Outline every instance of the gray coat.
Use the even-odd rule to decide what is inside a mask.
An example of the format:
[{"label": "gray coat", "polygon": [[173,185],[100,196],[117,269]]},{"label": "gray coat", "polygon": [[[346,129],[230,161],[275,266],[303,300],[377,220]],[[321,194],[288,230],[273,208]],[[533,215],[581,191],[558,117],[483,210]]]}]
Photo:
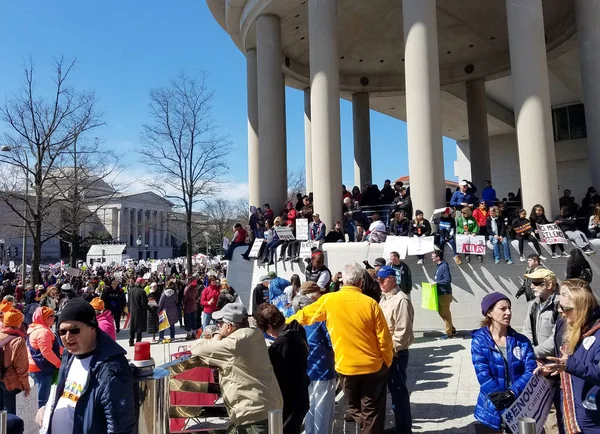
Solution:
[{"label": "gray coat", "polygon": [[[558,294],[554,294],[542,305],[538,296],[529,305],[522,332],[532,343],[534,347],[534,352],[537,359],[544,359],[550,356],[555,356],[554,338],[555,330],[555,324],[557,317],[557,306],[559,302],[559,298]],[[532,328],[532,322],[531,318],[533,318],[533,322],[535,329],[535,340],[534,337],[534,331]]]},{"label": "gray coat", "polygon": [[179,321],[181,313],[181,309],[178,303],[178,298],[173,289],[166,289],[161,296],[158,306],[158,313],[164,309],[166,312],[170,325],[174,325]]}]

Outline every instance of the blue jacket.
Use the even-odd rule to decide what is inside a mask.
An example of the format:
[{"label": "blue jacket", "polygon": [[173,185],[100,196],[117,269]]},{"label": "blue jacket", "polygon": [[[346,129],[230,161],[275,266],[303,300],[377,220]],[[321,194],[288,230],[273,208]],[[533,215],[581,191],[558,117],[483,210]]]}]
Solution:
[{"label": "blue jacket", "polygon": [[513,329],[509,327],[506,340],[507,360],[506,362],[496,345],[487,327],[483,327],[472,332],[472,340],[471,347],[472,361],[480,386],[480,391],[475,410],[475,419],[485,425],[494,429],[499,429],[501,424],[501,413],[495,407],[487,395],[493,392],[502,392],[510,389],[516,397],[520,395],[531,378],[536,366],[535,356],[530,341],[523,335],[518,333]]},{"label": "blue jacket", "polygon": [[[75,407],[73,434],[126,434],[135,433],[137,422],[132,375],[126,357],[126,351],[117,343],[101,330],[97,328],[97,344],[92,357],[88,381],[84,390]],[[65,351],[59,373],[55,400],[51,404],[53,410],[63,392],[67,375],[72,363],[74,356]],[[48,433],[51,434],[51,418]]]},{"label": "blue jacket", "polygon": [[305,327],[309,349],[308,360],[307,373],[311,381],[321,381],[330,380],[336,378],[334,358],[334,354],[331,343],[329,334],[327,330],[325,322],[319,322]]},{"label": "blue jacket", "polygon": [[463,194],[460,190],[456,190],[453,194],[450,201],[450,206],[459,208],[463,208],[462,207],[461,203],[474,204],[475,200],[474,195],[468,192]]},{"label": "blue jacket", "polygon": [[491,187],[488,187],[484,188],[481,194],[482,198],[482,200],[485,200],[487,206],[490,207],[495,205],[496,201],[496,190]]},{"label": "blue jacket", "polygon": [[289,281],[280,277],[275,277],[270,281],[269,288],[269,302],[271,302],[277,297],[282,295],[285,288],[291,285]]},{"label": "blue jacket", "polygon": [[437,285],[437,289],[438,295],[451,295],[452,293],[451,281],[452,281],[449,267],[448,263],[443,259],[438,265],[435,273],[434,280]]}]

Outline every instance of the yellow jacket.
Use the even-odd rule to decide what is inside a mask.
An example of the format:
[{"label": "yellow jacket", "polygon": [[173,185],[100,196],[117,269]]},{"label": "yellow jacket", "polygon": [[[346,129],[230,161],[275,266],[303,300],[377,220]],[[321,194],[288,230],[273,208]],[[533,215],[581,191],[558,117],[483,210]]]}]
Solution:
[{"label": "yellow jacket", "polygon": [[362,293],[359,287],[352,286],[343,286],[340,291],[324,295],[288,319],[287,323],[296,320],[303,325],[309,325],[317,322],[326,321],[335,355],[335,370],[342,375],[362,375],[378,372],[384,362],[388,368],[393,360],[393,342],[383,312],[376,301]]}]

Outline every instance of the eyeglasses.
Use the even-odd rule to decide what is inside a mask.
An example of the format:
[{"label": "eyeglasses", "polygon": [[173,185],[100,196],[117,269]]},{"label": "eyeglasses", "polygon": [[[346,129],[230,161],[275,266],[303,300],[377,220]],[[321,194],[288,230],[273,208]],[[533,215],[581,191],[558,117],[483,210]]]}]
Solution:
[{"label": "eyeglasses", "polygon": [[559,308],[564,312],[566,312],[570,311],[574,309],[574,306],[565,306],[561,304],[559,304]]},{"label": "eyeglasses", "polygon": [[68,333],[72,334],[73,335],[77,335],[80,333],[81,329],[77,327],[73,327],[75,328],[64,329],[60,329],[59,328],[58,333],[60,336],[64,336]]},{"label": "eyeglasses", "polygon": [[532,281],[531,283],[535,286],[540,286],[544,285],[545,282],[543,281]]}]

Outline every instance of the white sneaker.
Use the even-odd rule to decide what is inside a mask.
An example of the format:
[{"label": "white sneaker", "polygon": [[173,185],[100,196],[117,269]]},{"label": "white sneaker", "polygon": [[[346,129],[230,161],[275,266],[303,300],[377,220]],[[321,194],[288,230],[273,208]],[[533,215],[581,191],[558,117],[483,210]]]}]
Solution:
[{"label": "white sneaker", "polygon": [[421,259],[420,258],[417,262],[418,265],[422,265],[423,264],[423,260]]},{"label": "white sneaker", "polygon": [[565,251],[562,253],[562,257],[564,257],[569,258],[570,256],[570,254]]},{"label": "white sneaker", "polygon": [[520,261],[523,262],[527,259],[523,256],[520,256]]},{"label": "white sneaker", "polygon": [[542,255],[539,255],[540,259],[544,260],[548,259],[544,256]]},{"label": "white sneaker", "polygon": [[555,252],[556,253],[553,253],[551,257],[554,259],[560,258],[560,255],[559,254]]}]

